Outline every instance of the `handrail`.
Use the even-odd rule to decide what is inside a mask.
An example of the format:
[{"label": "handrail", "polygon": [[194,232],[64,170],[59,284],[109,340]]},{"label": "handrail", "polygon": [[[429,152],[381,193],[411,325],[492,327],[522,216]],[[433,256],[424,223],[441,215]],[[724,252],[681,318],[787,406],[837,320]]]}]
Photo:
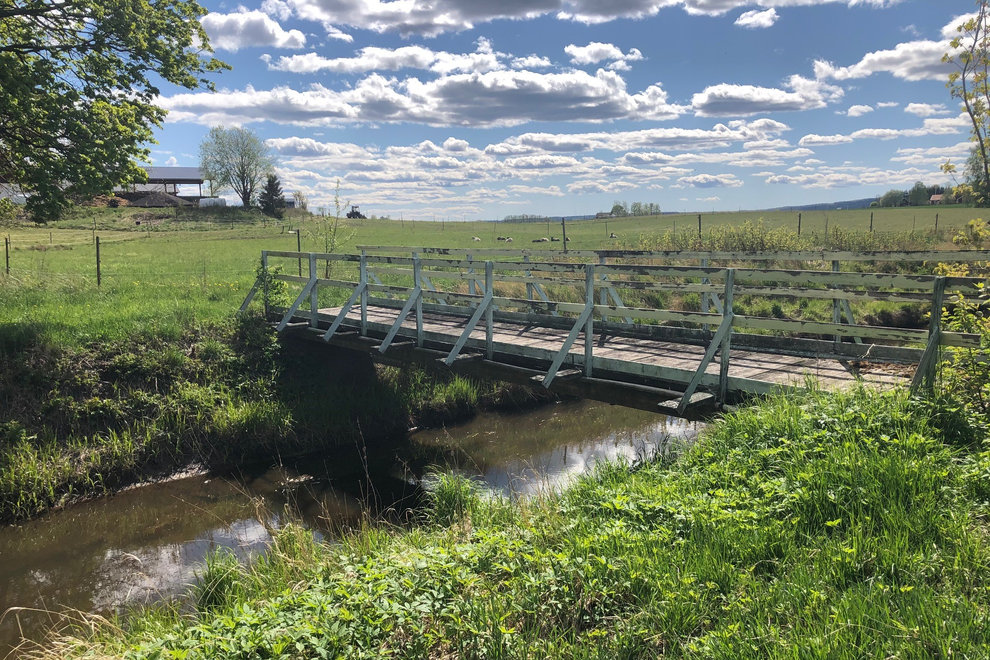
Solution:
[{"label": "handrail", "polygon": [[[931,387],[940,346],[979,346],[978,335],[942,331],[941,311],[946,295],[979,291],[983,278],[879,273],[839,272],[833,259],[832,271],[712,267],[707,260],[698,266],[634,264],[579,263],[531,261],[502,261],[431,257],[377,256],[264,250],[262,254],[263,270],[241,307],[242,311],[271,280],[303,286],[277,324],[281,331],[300,316],[328,342],[340,331],[349,312],[360,311],[360,335],[368,335],[368,305],[379,304],[400,310],[377,349],[384,354],[400,334],[408,340],[411,331],[402,327],[407,315],[415,312],[415,345],[423,348],[427,335],[423,319],[424,309],[462,317],[467,322],[443,362],[451,366],[466,347],[482,348],[487,359],[496,359],[493,319],[515,319],[520,322],[569,329],[565,341],[549,358],[550,368],[541,379],[545,388],[561,377],[591,377],[597,365],[612,365],[615,358],[595,356],[595,332],[615,333],[673,323],[707,347],[700,365],[684,379],[685,391],[678,408],[683,411],[699,386],[716,386],[720,402],[726,400],[730,343],[754,336],[767,345],[777,342],[785,353],[796,340],[778,336],[780,332],[792,337],[820,336],[838,353],[869,361],[873,344],[842,344],[843,337],[863,341],[924,345],[924,349],[894,348],[920,357],[913,387]],[[878,300],[934,305],[927,329],[895,328],[855,323],[850,302]],[[794,318],[770,318],[740,313],[738,296],[779,297],[833,301],[831,321]],[[623,292],[665,292],[701,296],[701,311],[627,305],[619,296]],[[343,289],[348,296],[325,332],[320,327],[320,291],[326,289]],[[272,274],[268,270],[275,257],[308,263],[308,272],[300,275]],[[320,262],[350,264],[344,276],[320,277]],[[720,364],[718,381],[705,371],[717,356]],[[470,337],[484,318],[484,344]],[[584,334],[584,355],[571,354],[572,346]],[[525,298],[513,295],[523,284],[527,285]],[[567,362],[582,369],[562,369]],[[553,300],[542,287],[552,288]],[[377,274],[390,276],[384,284]],[[357,282],[351,279],[357,266]],[[262,297],[268,305],[267,290]]]}]

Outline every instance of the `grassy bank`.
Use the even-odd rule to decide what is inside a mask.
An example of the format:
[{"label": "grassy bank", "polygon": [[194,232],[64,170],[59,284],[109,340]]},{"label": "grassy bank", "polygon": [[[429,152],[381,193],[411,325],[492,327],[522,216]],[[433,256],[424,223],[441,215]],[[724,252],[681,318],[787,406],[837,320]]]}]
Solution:
[{"label": "grassy bank", "polygon": [[0,334],[0,484],[0,522],[16,521],[82,497],[110,492],[135,482],[168,474],[192,463],[215,469],[356,445],[355,440],[372,444],[404,432],[411,425],[469,415],[486,403],[496,403],[507,396],[505,388],[458,378],[441,378],[420,372],[368,367],[357,389],[354,378],[327,379],[330,369],[324,362],[287,350],[259,317],[245,317],[228,322],[138,330],[129,336],[72,345],[53,343],[46,335],[17,326],[4,326]]},{"label": "grassy bank", "polygon": [[420,526],[406,531],[371,527],[331,545],[316,544],[306,530],[283,529],[271,553],[248,569],[223,554],[214,557],[195,592],[196,612],[182,615],[175,606],[161,605],[121,625],[94,623],[88,634],[58,640],[37,657],[209,658],[548,657],[880,658],[983,657],[990,643],[990,547],[988,543],[990,452],[960,408],[909,399],[904,393],[861,392],[778,397],[712,424],[695,447],[675,462],[604,467],[562,493],[519,503],[479,496],[463,480],[443,482]]}]

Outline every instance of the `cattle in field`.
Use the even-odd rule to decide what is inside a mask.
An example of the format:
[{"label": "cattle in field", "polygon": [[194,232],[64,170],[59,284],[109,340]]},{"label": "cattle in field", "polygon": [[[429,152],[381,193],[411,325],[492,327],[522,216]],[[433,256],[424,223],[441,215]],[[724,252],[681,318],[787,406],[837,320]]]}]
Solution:
[{"label": "cattle in field", "polygon": [[512,237],[506,237],[505,240],[505,242],[510,243],[508,242],[513,242],[513,241]]},{"label": "cattle in field", "polygon": [[533,243],[539,243],[550,242],[550,239],[546,237],[543,237],[532,240]]},{"label": "cattle in field", "polygon": [[475,241],[480,242],[482,239],[480,237],[474,236],[472,237],[472,241]]}]

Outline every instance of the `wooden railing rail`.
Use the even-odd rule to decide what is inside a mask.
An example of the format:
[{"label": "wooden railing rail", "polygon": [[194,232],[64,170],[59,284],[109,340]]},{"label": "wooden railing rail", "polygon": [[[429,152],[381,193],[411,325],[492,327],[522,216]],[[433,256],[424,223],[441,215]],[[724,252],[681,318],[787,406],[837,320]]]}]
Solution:
[{"label": "wooden railing rail", "polygon": [[[869,360],[873,345],[904,346],[900,354],[915,359],[918,365],[913,387],[931,386],[940,346],[979,346],[978,335],[943,331],[940,314],[947,295],[972,295],[982,289],[980,278],[847,272],[830,271],[710,267],[724,253],[706,253],[703,265],[605,264],[601,254],[596,264],[537,261],[478,261],[468,258],[421,257],[418,253],[449,254],[425,249],[409,256],[262,251],[263,271],[240,307],[244,311],[259,292],[268,304],[268,286],[275,280],[302,287],[276,324],[280,332],[301,316],[312,329],[320,328],[320,289],[343,289],[348,298],[321,336],[328,342],[341,330],[350,311],[359,310],[358,332],[368,335],[368,306],[396,307],[399,312],[377,349],[384,354],[400,335],[411,336],[402,324],[411,313],[415,316],[414,344],[422,348],[427,340],[422,314],[430,311],[467,318],[467,322],[443,361],[449,365],[460,359],[477,327],[484,326],[483,354],[489,361],[496,358],[493,325],[496,318],[569,329],[563,344],[551,357],[542,384],[549,388],[567,361],[581,366],[580,373],[591,379],[597,365],[620,370],[612,361],[594,356],[596,332],[618,333],[674,323],[707,348],[698,368],[687,373],[668,368],[671,378],[683,379],[685,389],[680,408],[688,406],[698,387],[715,385],[723,402],[729,387],[728,365],[731,342],[753,337],[772,352],[787,352],[787,345],[801,342],[821,348],[821,340],[799,339],[808,336],[831,337],[837,349],[848,337],[865,345],[853,355]],[[833,301],[832,321],[759,317],[739,313],[732,302],[741,295]],[[931,321],[927,329],[890,328],[854,322],[850,302],[879,301],[931,305]],[[622,292],[652,292],[701,294],[701,311],[628,306],[621,299]],[[276,273],[270,269],[273,258],[308,264],[305,276]],[[718,381],[711,382],[706,370],[717,356],[720,363]],[[571,348],[583,334],[584,356],[571,356]],[[548,287],[557,294],[577,290],[558,301],[548,296]],[[510,294],[521,285],[526,285],[526,299]],[[511,351],[511,347],[499,346],[498,351]]]}]

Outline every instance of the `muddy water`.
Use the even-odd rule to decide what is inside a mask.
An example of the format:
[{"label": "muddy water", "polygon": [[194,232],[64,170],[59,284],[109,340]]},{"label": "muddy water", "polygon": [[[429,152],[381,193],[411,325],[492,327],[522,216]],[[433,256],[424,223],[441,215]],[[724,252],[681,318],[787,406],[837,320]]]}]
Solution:
[{"label": "muddy water", "polygon": [[208,552],[223,546],[245,559],[264,551],[270,539],[269,531],[287,514],[324,536],[392,505],[415,507],[420,483],[427,488],[439,470],[460,473],[500,493],[520,495],[564,484],[603,459],[643,460],[691,440],[698,427],[683,421],[604,404],[578,402],[559,404],[523,414],[482,414],[466,424],[416,433],[401,447],[370,447],[351,452],[362,458],[311,459],[300,466],[275,468],[236,478],[199,475],[148,486],[71,507],[19,526],[0,528],[0,612],[12,608],[0,622],[0,659],[22,635],[37,640],[52,618],[46,612],[67,608],[108,614],[183,593],[196,577]]}]

